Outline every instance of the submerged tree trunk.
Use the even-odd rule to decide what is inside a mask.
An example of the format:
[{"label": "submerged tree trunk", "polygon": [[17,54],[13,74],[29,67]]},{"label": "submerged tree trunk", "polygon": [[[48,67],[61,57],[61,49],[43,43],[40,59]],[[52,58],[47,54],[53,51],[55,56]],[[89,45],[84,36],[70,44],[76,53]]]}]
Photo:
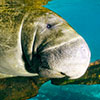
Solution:
[{"label": "submerged tree trunk", "polygon": [[16,78],[12,78],[0,79],[0,100],[24,100],[28,99],[37,95],[38,91],[38,90],[43,83],[47,81],[48,80],[44,78],[34,77],[35,78],[31,77],[14,77]]}]

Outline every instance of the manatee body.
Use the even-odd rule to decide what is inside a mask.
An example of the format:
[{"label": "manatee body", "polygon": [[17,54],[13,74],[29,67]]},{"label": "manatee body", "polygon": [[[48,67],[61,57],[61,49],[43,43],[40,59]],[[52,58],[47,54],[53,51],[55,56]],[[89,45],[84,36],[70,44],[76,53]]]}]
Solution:
[{"label": "manatee body", "polygon": [[71,79],[75,79],[81,77],[86,71],[88,67],[90,60],[90,51],[87,44],[83,38],[63,19],[59,16],[53,12],[45,8],[43,8],[40,10],[28,12],[24,14],[13,15],[4,13],[2,14],[0,22],[1,23],[0,32],[0,78],[8,77],[23,76],[36,76],[38,75],[42,77],[53,78],[57,78],[68,77]]}]

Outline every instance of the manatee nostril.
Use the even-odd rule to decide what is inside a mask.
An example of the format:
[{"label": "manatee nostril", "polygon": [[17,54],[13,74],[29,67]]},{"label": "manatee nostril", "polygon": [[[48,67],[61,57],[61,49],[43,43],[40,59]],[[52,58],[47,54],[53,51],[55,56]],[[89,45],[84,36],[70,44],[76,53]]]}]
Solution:
[{"label": "manatee nostril", "polygon": [[83,45],[81,48],[84,53],[86,50],[86,49]]}]

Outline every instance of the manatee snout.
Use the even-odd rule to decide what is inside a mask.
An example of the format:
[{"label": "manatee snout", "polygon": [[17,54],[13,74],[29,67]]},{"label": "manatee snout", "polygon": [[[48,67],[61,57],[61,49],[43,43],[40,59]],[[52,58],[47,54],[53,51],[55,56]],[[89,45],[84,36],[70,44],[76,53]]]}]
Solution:
[{"label": "manatee snout", "polygon": [[[50,11],[49,13],[46,13],[41,16],[40,16],[35,19],[36,18],[30,18],[34,21],[33,22],[31,26],[32,28],[29,27],[25,28],[25,26],[23,27],[26,29],[22,37],[28,36],[27,37],[27,41],[23,38],[23,42],[24,46],[22,47],[26,48],[26,46],[27,46],[28,49],[24,50],[25,54],[26,54],[27,60],[31,66],[32,70],[33,68],[33,73],[37,73],[42,77],[53,78],[57,78],[68,77],[71,79],[75,79],[81,77],[86,71],[88,67],[90,60],[90,51],[87,44],[83,38],[69,25],[66,21],[59,16],[54,13],[55,12]],[[26,31],[30,28],[31,32],[30,30],[30,39]],[[26,45],[29,41],[30,41],[30,45]],[[32,35],[31,31],[32,33],[33,31],[33,37]],[[26,25],[26,26],[29,24],[23,24]],[[29,18],[30,17],[26,18],[29,19]],[[26,41],[26,44],[25,43]]]},{"label": "manatee snout", "polygon": [[[71,79],[75,79],[80,77],[85,74],[86,71],[88,67],[90,60],[90,51],[87,44],[83,38],[70,26],[67,22],[60,17],[54,14],[52,14],[52,16],[48,14],[47,16],[49,16],[48,19],[49,21],[50,19],[51,26],[53,22],[53,24],[52,28],[46,29],[46,31],[42,32],[41,36],[42,35],[47,39],[44,44],[47,44],[45,45],[44,46],[42,51],[41,49],[40,58],[41,63],[40,65],[38,69],[39,69],[39,75],[43,77],[53,78],[57,78],[68,77]],[[42,23],[46,23],[48,22],[39,21]],[[43,28],[43,25],[42,26]]]},{"label": "manatee snout", "polygon": [[52,47],[46,50],[44,50],[44,51],[41,55],[41,65],[43,66],[39,68],[40,72],[40,76],[45,77],[52,78],[56,78],[69,77],[71,79],[75,79],[81,77],[86,71],[88,67],[90,60],[90,52],[88,47],[84,39],[80,36],[76,37],[78,38],[72,39],[69,41],[65,43],[59,44],[58,46]]}]

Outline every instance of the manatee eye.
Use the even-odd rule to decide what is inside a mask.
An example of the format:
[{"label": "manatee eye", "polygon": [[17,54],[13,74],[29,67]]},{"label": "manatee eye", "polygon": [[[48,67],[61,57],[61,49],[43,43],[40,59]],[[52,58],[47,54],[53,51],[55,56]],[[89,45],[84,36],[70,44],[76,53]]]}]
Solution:
[{"label": "manatee eye", "polygon": [[52,28],[52,25],[51,24],[47,24],[47,28],[50,29]]}]

